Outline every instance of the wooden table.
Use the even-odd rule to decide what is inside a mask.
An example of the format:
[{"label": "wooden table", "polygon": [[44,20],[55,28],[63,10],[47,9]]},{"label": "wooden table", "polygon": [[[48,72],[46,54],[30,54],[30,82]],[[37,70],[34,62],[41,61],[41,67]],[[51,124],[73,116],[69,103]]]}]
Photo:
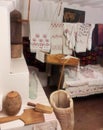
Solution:
[{"label": "wooden table", "polygon": [[[64,66],[78,66],[80,61],[79,58],[78,58],[71,56],[66,56],[62,54],[46,54],[45,57],[45,61],[47,64],[48,81],[48,86],[50,86],[50,81],[53,82],[55,82],[55,85],[52,86],[57,86],[57,90],[58,89],[62,88],[64,81],[63,74],[64,70]],[[54,67],[54,70],[53,70],[52,71],[52,67]],[[54,78],[54,79],[51,78],[55,77]],[[52,72],[54,71],[54,73]]]}]

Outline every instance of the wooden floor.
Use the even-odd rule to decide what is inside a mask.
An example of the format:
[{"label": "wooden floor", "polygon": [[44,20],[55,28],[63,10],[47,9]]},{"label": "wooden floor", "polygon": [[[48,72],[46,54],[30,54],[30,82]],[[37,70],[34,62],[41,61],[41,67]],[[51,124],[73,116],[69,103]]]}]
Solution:
[{"label": "wooden floor", "polygon": [[[74,109],[75,123],[74,130],[103,130],[103,94],[98,94],[100,95],[95,95],[79,98],[73,98],[74,105]],[[44,89],[49,99],[50,94],[56,90],[54,90],[49,87],[44,87]]]}]

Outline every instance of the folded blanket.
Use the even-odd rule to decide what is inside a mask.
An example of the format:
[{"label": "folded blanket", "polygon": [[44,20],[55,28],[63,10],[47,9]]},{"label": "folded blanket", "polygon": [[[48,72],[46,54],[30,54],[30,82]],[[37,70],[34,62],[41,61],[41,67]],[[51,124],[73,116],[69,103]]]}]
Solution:
[{"label": "folded blanket", "polygon": [[69,86],[72,87],[76,87],[81,86],[88,85],[88,81],[82,80],[70,81],[69,80],[65,83]]},{"label": "folded blanket", "polygon": [[80,67],[80,70],[78,71],[77,72],[76,68],[70,67],[65,69],[65,82],[67,85],[68,86],[73,87],[77,87],[87,85],[91,87],[94,86],[99,86],[103,85],[103,68],[101,66],[97,65],[97,66],[92,65],[88,65],[84,67]]}]

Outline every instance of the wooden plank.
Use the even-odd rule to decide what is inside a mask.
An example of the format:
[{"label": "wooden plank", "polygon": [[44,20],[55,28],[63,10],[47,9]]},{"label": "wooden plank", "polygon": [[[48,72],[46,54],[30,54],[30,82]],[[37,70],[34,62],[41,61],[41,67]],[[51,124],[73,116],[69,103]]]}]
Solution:
[{"label": "wooden plank", "polygon": [[35,124],[36,123],[40,123],[45,121],[43,113],[35,111],[34,109],[25,109],[23,113],[21,114],[23,115],[17,116],[13,116],[1,117],[0,119],[0,123],[4,123],[12,121],[19,119],[23,121],[25,124],[26,125]]},{"label": "wooden plank", "polygon": [[65,59],[65,55],[61,54],[46,54],[45,60],[46,62],[47,63],[59,65],[64,65],[62,64],[73,66],[77,66],[80,60],[78,59],[80,58],[72,57]]}]

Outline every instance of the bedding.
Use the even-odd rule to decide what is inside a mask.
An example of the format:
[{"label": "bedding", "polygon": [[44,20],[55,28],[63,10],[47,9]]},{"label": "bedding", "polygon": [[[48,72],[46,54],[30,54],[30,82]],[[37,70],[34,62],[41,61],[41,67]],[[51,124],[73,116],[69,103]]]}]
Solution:
[{"label": "bedding", "polygon": [[80,66],[79,69],[73,67],[69,67],[65,68],[64,75],[64,83],[63,87],[69,92],[72,97],[83,96],[89,95],[97,93],[102,93],[103,91],[103,67],[99,65],[88,65],[84,67],[82,66]]}]

